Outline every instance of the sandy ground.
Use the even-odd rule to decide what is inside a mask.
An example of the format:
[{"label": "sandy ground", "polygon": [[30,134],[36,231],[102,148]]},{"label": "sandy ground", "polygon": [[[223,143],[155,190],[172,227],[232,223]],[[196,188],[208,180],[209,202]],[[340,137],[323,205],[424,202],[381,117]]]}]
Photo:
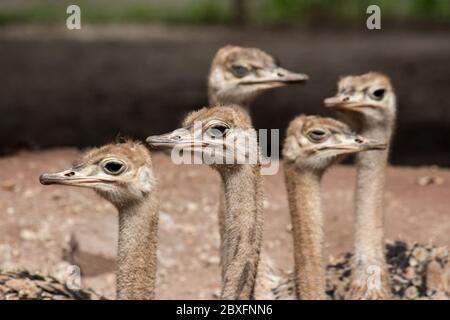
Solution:
[{"label": "sandy ground", "polygon": [[[114,298],[114,256],[116,244],[117,216],[113,207],[91,191],[53,186],[47,187],[39,185],[38,176],[44,172],[66,169],[80,152],[75,149],[56,149],[47,151],[20,153],[14,156],[0,158],[0,267],[5,268],[21,267],[50,273],[59,276],[63,275],[69,262],[79,264],[83,273],[83,286],[91,287],[110,298]],[[175,166],[165,154],[154,154],[154,168],[159,181],[161,208],[159,259],[157,299],[181,299],[216,298],[219,291],[220,281],[218,264],[219,258],[219,241],[216,215],[219,184],[219,178],[215,172],[204,166]],[[391,167],[388,171],[386,217],[386,234],[388,239],[401,239],[450,246],[450,171],[433,167],[421,168]],[[325,176],[323,197],[326,216],[326,257],[334,256],[351,249],[354,170],[351,166],[336,166]],[[281,268],[292,269],[292,245],[288,209],[281,169],[276,176],[265,176],[265,249]],[[78,243],[79,249],[74,249],[74,242]]]}]

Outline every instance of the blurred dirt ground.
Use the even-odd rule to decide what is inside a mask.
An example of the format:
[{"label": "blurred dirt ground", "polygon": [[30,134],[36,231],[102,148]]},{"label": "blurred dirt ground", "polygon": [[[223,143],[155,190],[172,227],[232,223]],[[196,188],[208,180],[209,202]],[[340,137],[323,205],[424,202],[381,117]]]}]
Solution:
[{"label": "blurred dirt ground", "polygon": [[[75,149],[56,149],[36,152],[23,152],[13,156],[0,158],[0,268],[25,268],[64,277],[69,263],[80,264],[83,275],[83,286],[89,287],[114,299],[114,259],[117,234],[117,215],[113,207],[90,190],[59,187],[55,186],[45,187],[39,184],[38,177],[42,172],[66,169],[80,152]],[[175,166],[166,155],[154,153],[154,169],[159,181],[161,204],[160,210],[159,259],[157,299],[215,299],[219,293],[220,279],[218,264],[219,260],[219,241],[216,215],[219,186],[219,177],[215,172],[204,166]],[[390,167],[388,176],[386,200],[386,238],[450,246],[450,171],[433,167],[420,168],[400,167]],[[336,166],[325,176],[323,194],[326,223],[326,258],[351,250],[354,170],[351,166]],[[265,176],[265,249],[279,268],[292,269],[292,245],[288,209],[282,173],[281,169],[276,176]]]}]

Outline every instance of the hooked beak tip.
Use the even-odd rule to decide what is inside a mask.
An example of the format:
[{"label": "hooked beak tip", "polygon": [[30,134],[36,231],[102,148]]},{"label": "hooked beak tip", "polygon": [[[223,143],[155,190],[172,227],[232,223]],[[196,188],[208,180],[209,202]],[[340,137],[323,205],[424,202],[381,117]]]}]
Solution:
[{"label": "hooked beak tip", "polygon": [[148,136],[145,140],[147,144],[149,144],[151,146],[155,144],[156,143],[160,142],[160,140],[161,140],[159,136]]},{"label": "hooked beak tip", "polygon": [[161,142],[159,142],[153,138],[150,138],[150,137],[146,139],[146,142],[150,147],[161,146]]},{"label": "hooked beak tip", "polygon": [[297,83],[301,84],[306,83],[309,81],[309,76],[305,74],[293,74],[292,76],[288,76],[285,81],[286,83],[290,83],[294,84]]},{"label": "hooked beak tip", "polygon": [[53,183],[51,179],[49,179],[48,174],[44,174],[46,173],[39,175],[39,182],[43,185],[49,185]]},{"label": "hooked beak tip", "polygon": [[326,108],[335,108],[341,105],[340,104],[340,103],[333,98],[326,98],[323,103]]},{"label": "hooked beak tip", "polygon": [[148,145],[153,148],[158,149],[165,149],[172,146],[174,144],[173,142],[163,138],[160,136],[150,136],[145,139],[145,140]]},{"label": "hooked beak tip", "polygon": [[365,144],[364,149],[367,150],[383,150],[387,149],[387,144],[385,143],[380,143],[369,141],[368,140]]}]

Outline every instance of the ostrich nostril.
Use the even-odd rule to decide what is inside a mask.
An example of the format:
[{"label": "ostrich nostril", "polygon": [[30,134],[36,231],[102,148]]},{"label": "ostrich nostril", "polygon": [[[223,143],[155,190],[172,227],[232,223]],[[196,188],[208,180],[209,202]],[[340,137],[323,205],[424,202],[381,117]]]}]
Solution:
[{"label": "ostrich nostril", "polygon": [[355,142],[360,144],[363,143],[363,140],[359,138],[357,138],[356,137]]},{"label": "ostrich nostril", "polygon": [[285,75],[283,73],[279,72],[277,73],[278,77],[282,77]]},{"label": "ostrich nostril", "polygon": [[71,171],[72,172],[69,172],[65,174],[64,175],[64,176],[69,177],[73,176],[74,174],[75,176],[75,172]]},{"label": "ostrich nostril", "polygon": [[349,97],[344,97],[343,100],[345,102],[349,101]]}]

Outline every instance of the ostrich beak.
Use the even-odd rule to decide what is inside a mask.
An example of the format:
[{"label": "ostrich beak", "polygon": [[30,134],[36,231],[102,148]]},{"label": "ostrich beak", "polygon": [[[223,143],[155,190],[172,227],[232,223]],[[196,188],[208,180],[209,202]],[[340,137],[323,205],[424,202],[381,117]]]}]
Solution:
[{"label": "ostrich beak", "polygon": [[314,151],[332,150],[338,153],[343,154],[347,154],[354,153],[371,150],[383,150],[387,148],[387,144],[372,140],[367,139],[361,136],[354,134],[346,134],[341,141],[329,143],[324,145],[317,148],[311,150]]},{"label": "ostrich beak", "polygon": [[177,129],[169,133],[158,135],[150,136],[146,138],[146,143],[151,147],[159,149],[170,149],[176,147],[185,147],[206,146],[205,142],[195,140],[190,131],[186,129],[182,128],[181,129]]},{"label": "ostrich beak", "polygon": [[371,103],[367,101],[362,101],[356,100],[350,96],[342,95],[331,97],[324,99],[324,103],[325,107],[330,109],[334,109],[338,111],[348,111],[363,112],[362,107],[374,108],[380,108],[383,106],[375,103]]},{"label": "ostrich beak", "polygon": [[49,185],[56,184],[60,185],[79,186],[86,186],[101,182],[105,183],[106,182],[112,182],[105,178],[99,178],[86,175],[79,171],[72,169],[68,169],[70,170],[65,170],[60,172],[54,173],[44,173],[40,175],[39,180],[42,185]]},{"label": "ostrich beak", "polygon": [[300,73],[296,73],[280,67],[274,67],[276,68],[266,69],[261,71],[262,74],[260,76],[247,79],[241,81],[240,83],[243,85],[268,84],[273,84],[273,86],[282,86],[292,84],[302,84],[307,82],[309,78],[306,74]]},{"label": "ostrich beak", "polygon": [[351,97],[347,96],[333,96],[335,97],[331,97],[324,99],[324,103],[325,107],[332,109],[341,110],[347,110],[358,111],[358,107],[364,105],[360,102],[351,100]]},{"label": "ostrich beak", "polygon": [[372,150],[383,150],[387,148],[387,144],[385,143],[381,143],[378,141],[367,139],[361,136],[352,134],[348,136],[348,141],[336,146],[337,149],[347,149],[352,152],[358,152]]},{"label": "ostrich beak", "polygon": [[369,140],[364,143],[363,144],[363,150],[361,151],[374,150],[384,150],[387,148],[387,144],[385,143],[381,143],[376,141],[370,140]]},{"label": "ostrich beak", "polygon": [[71,169],[56,173],[44,173],[40,175],[39,180],[42,185],[61,184],[65,184],[66,182],[71,180],[71,178],[74,174],[74,173]]},{"label": "ostrich beak", "polygon": [[175,136],[172,136],[172,133],[168,133],[170,134],[156,135],[150,136],[146,138],[146,143],[150,146],[155,148],[166,149],[172,148],[177,144],[179,139],[175,138]]}]

